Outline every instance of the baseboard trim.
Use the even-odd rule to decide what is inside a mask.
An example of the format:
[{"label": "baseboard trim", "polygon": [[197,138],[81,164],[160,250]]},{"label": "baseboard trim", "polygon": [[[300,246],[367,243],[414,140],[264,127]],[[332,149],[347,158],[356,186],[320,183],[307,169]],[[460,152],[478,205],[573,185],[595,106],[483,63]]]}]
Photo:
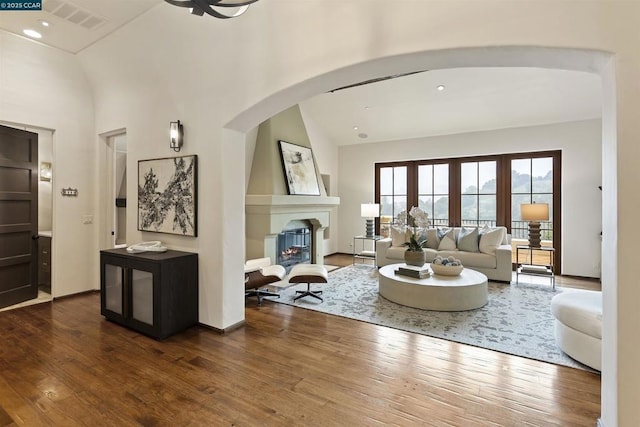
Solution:
[{"label": "baseboard trim", "polygon": [[101,291],[98,289],[92,289],[94,290],[81,291],[81,292],[65,295],[64,296],[52,297],[52,301],[58,301],[76,297],[94,293],[98,293]]},{"label": "baseboard trim", "polygon": [[199,322],[199,326],[201,326],[207,329],[209,329],[216,332],[220,334],[224,334],[227,333],[244,326],[246,323],[245,319],[241,321],[236,323],[228,327],[222,329],[211,326]]}]

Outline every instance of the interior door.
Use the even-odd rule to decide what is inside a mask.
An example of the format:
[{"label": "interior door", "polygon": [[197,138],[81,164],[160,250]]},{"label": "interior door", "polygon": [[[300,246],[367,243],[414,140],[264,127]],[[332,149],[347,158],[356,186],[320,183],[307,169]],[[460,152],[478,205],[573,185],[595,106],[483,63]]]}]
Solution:
[{"label": "interior door", "polygon": [[38,289],[37,237],[38,227],[38,135],[33,133],[0,125],[0,308],[8,306],[37,297]]}]

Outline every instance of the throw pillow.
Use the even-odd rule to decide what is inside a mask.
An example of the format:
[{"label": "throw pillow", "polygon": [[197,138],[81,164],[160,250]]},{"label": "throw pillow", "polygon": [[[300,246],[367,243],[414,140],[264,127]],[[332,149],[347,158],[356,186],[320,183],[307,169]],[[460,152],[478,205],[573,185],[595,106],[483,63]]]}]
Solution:
[{"label": "throw pillow", "polygon": [[461,227],[461,228],[458,234],[457,242],[457,246],[459,250],[467,252],[479,252],[479,239],[478,228],[469,228]]},{"label": "throw pillow", "polygon": [[480,252],[492,255],[494,255],[497,247],[502,243],[504,236],[504,229],[500,228],[492,228],[485,226],[480,232],[479,248]]},{"label": "throw pillow", "polygon": [[410,234],[406,233],[408,232],[407,227],[401,226],[403,227],[397,226],[392,226],[390,233],[392,241],[392,246],[401,246],[409,240]]},{"label": "throw pillow", "polygon": [[452,228],[448,229],[438,229],[438,233],[439,241],[438,250],[456,250],[455,230]]},{"label": "throw pillow", "polygon": [[427,242],[426,247],[428,248],[435,249],[437,250],[439,246],[440,240],[438,236],[438,230],[435,228],[430,228],[426,230],[426,236]]}]

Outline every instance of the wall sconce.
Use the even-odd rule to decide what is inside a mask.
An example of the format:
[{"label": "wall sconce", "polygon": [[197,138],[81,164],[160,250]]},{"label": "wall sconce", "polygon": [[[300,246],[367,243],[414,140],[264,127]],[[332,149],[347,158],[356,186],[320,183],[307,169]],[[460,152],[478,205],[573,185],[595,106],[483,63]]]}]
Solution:
[{"label": "wall sconce", "polygon": [[179,120],[175,122],[170,122],[170,146],[174,151],[179,152],[183,144],[183,126]]},{"label": "wall sconce", "polygon": [[52,164],[49,162],[41,162],[40,165],[40,181],[51,181],[52,175]]}]

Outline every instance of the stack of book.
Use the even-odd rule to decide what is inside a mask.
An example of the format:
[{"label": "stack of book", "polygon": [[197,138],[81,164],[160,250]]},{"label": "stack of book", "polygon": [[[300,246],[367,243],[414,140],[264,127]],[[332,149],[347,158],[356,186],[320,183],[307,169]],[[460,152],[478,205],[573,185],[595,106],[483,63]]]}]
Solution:
[{"label": "stack of book", "polygon": [[395,271],[395,274],[400,275],[408,276],[413,278],[422,279],[430,277],[431,273],[428,267],[422,266],[424,267],[419,267],[408,265],[398,267]]}]

